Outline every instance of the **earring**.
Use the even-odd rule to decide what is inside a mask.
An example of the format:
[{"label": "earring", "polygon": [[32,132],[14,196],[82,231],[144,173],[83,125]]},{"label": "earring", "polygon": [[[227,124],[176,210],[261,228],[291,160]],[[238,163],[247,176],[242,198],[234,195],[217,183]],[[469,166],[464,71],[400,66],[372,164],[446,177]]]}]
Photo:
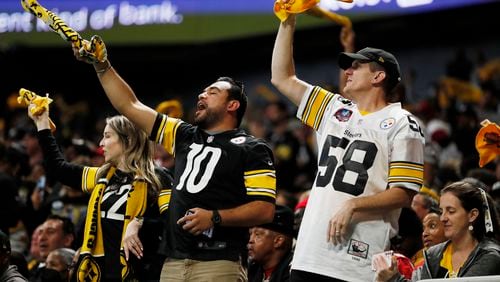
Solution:
[{"label": "earring", "polygon": [[472,232],[474,228],[473,229],[473,225],[469,225],[468,228],[468,230]]}]

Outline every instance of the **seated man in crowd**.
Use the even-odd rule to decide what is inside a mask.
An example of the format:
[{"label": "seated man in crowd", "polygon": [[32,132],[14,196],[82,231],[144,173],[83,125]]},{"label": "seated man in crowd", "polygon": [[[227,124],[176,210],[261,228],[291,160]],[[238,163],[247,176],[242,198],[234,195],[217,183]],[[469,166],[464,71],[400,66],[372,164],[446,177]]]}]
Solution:
[{"label": "seated man in crowd", "polygon": [[32,275],[29,281],[37,281],[43,274],[45,270],[47,257],[51,251],[61,248],[72,248],[75,236],[74,231],[74,226],[70,219],[54,215],[50,215],[41,226],[41,228],[38,240],[39,248],[40,261],[37,266],[32,269]]},{"label": "seated man in crowd", "polygon": [[256,281],[283,282],[289,281],[290,275],[290,266],[292,255],[293,238],[295,233],[293,228],[294,222],[294,216],[293,211],[289,208],[284,206],[276,205],[275,214],[272,223],[257,226],[250,229],[250,239],[248,245],[248,253],[250,261],[248,272],[248,282]]},{"label": "seated man in crowd", "polygon": [[51,282],[60,281],[69,281],[70,275],[70,271],[73,266],[73,262],[75,254],[75,250],[68,248],[58,248],[58,249],[51,251],[48,256],[46,262],[47,273],[51,274]]}]

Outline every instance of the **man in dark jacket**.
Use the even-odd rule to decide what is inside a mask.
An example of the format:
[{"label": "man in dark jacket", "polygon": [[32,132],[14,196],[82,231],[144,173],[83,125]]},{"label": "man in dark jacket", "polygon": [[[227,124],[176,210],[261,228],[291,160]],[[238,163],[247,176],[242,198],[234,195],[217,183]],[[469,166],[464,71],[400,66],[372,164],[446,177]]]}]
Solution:
[{"label": "man in dark jacket", "polygon": [[273,222],[268,224],[257,226],[250,229],[250,239],[248,245],[248,253],[250,261],[248,272],[249,282],[265,281],[274,282],[288,282],[290,275],[290,265],[292,257],[292,249],[294,233],[293,225],[294,223],[294,216],[292,210],[284,206],[277,205],[275,211]]},{"label": "man in dark jacket", "polygon": [[18,271],[16,266],[10,264],[10,260],[11,248],[9,238],[6,234],[0,231],[0,281],[15,282],[22,282],[27,281]]}]

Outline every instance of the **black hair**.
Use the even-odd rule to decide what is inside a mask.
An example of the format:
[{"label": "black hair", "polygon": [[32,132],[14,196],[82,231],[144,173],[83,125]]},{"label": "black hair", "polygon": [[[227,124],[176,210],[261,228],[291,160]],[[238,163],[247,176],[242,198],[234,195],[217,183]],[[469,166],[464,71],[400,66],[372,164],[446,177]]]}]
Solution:
[{"label": "black hair", "polygon": [[29,174],[31,170],[29,163],[29,157],[25,150],[21,145],[17,143],[12,143],[10,146],[0,141],[0,161],[5,163],[12,167],[19,165],[19,170],[16,176],[25,176]]},{"label": "black hair", "polygon": [[231,86],[229,90],[228,88],[228,99],[231,100],[235,100],[239,101],[240,105],[236,112],[237,116],[237,127],[239,127],[241,123],[247,107],[247,97],[244,91],[244,84],[229,77],[221,77],[216,80],[217,82],[220,81],[228,82]]},{"label": "black hair", "polygon": [[[498,215],[493,201],[489,195],[485,192],[487,203],[484,202],[484,198],[480,189],[481,187],[476,184],[465,179],[465,181],[461,181],[455,182],[447,186],[441,191],[441,195],[448,192],[451,193],[459,199],[463,208],[468,212],[475,208],[479,211],[479,213],[476,219],[472,224],[473,228],[472,233],[475,238],[480,241],[485,237],[488,237],[498,239],[499,230]],[[493,232],[486,233],[485,220],[485,213],[488,207],[491,217]]]},{"label": "black hair", "polygon": [[434,213],[440,216],[442,213],[440,209],[438,208],[440,207],[436,207],[432,206],[429,209],[428,214],[433,213]]},{"label": "black hair", "polygon": [[66,235],[72,235],[75,239],[75,229],[74,224],[68,217],[64,217],[54,214],[52,214],[48,216],[46,220],[61,220],[63,224],[62,226],[63,234]]}]

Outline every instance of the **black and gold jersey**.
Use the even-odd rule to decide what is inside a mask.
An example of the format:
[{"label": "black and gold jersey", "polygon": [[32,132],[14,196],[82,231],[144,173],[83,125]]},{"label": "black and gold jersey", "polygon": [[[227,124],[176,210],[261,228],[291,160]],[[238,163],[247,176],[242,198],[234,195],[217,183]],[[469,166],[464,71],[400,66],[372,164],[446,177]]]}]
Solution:
[{"label": "black and gold jersey", "polygon": [[177,119],[158,114],[155,124],[152,131],[151,138],[162,145],[167,151],[175,156],[175,175],[169,209],[166,213],[166,225],[161,252],[169,257],[182,259],[187,258],[201,260],[211,260],[218,259],[237,260],[245,248],[248,236],[248,228],[219,226],[215,227],[210,237],[203,235],[195,236],[182,229],[176,222],[191,208],[197,207],[210,210],[233,208],[257,200],[275,202],[276,182],[272,151],[266,142],[247,134],[243,130],[237,129],[215,134],[210,134],[197,127]]},{"label": "black and gold jersey", "polygon": [[[88,252],[82,252],[77,265],[88,270],[85,274],[80,274],[90,281],[107,281],[143,275],[144,259],[138,264],[133,255],[130,260],[125,262],[121,249],[121,243],[124,232],[124,219],[131,216],[126,215],[127,206],[130,202],[130,194],[133,189],[134,175],[117,170],[104,189],[102,198],[97,202],[90,202],[89,205],[99,205],[102,237],[101,249],[96,248]],[[53,135],[47,130],[38,131],[38,139],[44,154],[45,166],[50,173],[51,178],[76,189],[81,188],[85,192],[90,193],[98,181],[97,177],[98,167],[90,167],[66,162]],[[152,220],[159,217],[161,209],[157,204],[157,197],[148,194],[147,207],[143,217]],[[162,193],[169,191],[172,185],[172,179],[167,170],[158,167],[154,169],[162,184]],[[145,248],[145,257],[157,250],[150,247],[158,238],[158,234],[145,234],[141,232],[140,236]],[[83,232],[88,233],[93,231],[86,227]]]}]

